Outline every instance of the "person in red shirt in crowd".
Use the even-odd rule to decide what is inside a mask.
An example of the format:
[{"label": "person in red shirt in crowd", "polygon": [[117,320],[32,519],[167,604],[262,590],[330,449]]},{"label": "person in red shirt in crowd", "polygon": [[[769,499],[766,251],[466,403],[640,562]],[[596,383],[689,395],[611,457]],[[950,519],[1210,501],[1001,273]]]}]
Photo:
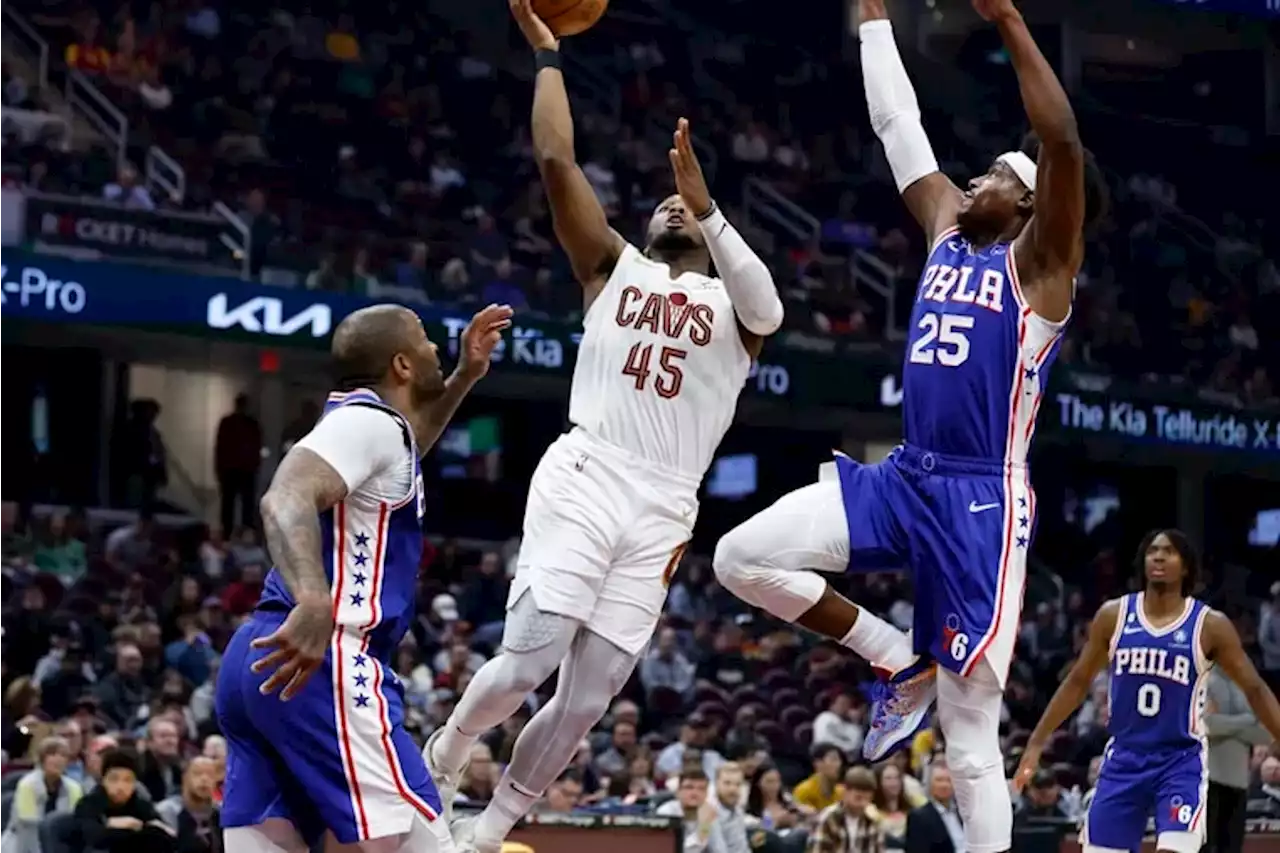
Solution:
[{"label": "person in red shirt in crowd", "polygon": [[90,16],[81,20],[77,26],[77,38],[65,48],[64,57],[67,66],[90,74],[104,74],[112,65],[112,55],[101,42],[101,28],[99,19],[95,16]]},{"label": "person in red shirt in crowd", "polygon": [[239,580],[230,584],[223,593],[222,602],[224,610],[233,617],[248,613],[254,609],[262,592],[264,572],[261,564],[247,563],[241,569]]}]

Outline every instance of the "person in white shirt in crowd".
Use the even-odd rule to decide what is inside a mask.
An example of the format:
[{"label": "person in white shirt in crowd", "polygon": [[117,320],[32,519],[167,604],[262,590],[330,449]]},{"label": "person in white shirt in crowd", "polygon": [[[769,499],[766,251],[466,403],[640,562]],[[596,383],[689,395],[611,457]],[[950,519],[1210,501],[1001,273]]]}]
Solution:
[{"label": "person in white shirt in crowd", "polygon": [[841,749],[847,757],[852,758],[860,754],[865,731],[862,723],[865,711],[863,707],[856,705],[851,693],[841,691],[833,697],[828,708],[817,715],[813,724],[813,741],[830,743]]},{"label": "person in white shirt in crowd", "polygon": [[53,814],[71,814],[82,795],[82,787],[64,774],[70,755],[67,740],[52,735],[41,741],[37,749],[37,766],[20,779],[15,790],[8,825],[0,839],[0,850],[4,853],[41,853],[39,827],[47,816]]},{"label": "person in white shirt in crowd", "polygon": [[136,168],[131,164],[126,163],[119,168],[116,181],[107,184],[103,189],[102,196],[104,200],[121,205],[127,208],[149,211],[155,210],[156,205],[148,189],[137,184],[138,174]]},{"label": "person in white shirt in crowd", "polygon": [[735,762],[725,762],[718,767],[715,777],[715,796],[714,800],[718,813],[716,821],[725,844],[727,853],[747,853],[751,850],[746,829],[746,816],[743,804],[744,774],[740,765]]}]

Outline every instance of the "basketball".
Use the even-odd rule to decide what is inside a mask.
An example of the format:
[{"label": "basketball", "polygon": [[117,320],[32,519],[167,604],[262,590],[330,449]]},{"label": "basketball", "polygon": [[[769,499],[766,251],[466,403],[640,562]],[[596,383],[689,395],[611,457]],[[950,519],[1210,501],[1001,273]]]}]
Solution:
[{"label": "basketball", "polygon": [[571,36],[584,32],[596,23],[607,8],[608,0],[532,0],[532,8],[536,15],[544,21],[557,37]]}]

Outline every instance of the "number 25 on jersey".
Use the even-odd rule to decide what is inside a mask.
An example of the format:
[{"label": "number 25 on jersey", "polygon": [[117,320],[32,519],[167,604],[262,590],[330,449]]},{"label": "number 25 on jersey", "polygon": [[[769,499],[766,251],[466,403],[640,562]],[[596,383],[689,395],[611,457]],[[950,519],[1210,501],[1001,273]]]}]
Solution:
[{"label": "number 25 on jersey", "polygon": [[974,326],[975,320],[972,316],[957,314],[941,314],[929,312],[922,315],[916,325],[919,334],[911,344],[909,351],[909,362],[916,364],[929,365],[938,364],[945,367],[957,367],[968,359],[970,352],[968,333]]},{"label": "number 25 on jersey", "polygon": [[654,357],[655,344],[636,343],[630,349],[621,373],[634,378],[636,390],[641,392],[645,391],[651,373],[657,372],[652,384],[654,391],[662,398],[669,399],[676,398],[681,390],[684,375],[681,363],[688,354],[686,350],[662,345],[657,356],[657,365],[650,367]]}]

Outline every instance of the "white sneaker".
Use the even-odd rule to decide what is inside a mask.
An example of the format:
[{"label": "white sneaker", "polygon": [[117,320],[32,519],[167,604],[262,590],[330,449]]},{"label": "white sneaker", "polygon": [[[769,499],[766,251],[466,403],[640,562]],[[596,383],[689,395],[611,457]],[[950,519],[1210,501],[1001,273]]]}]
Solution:
[{"label": "white sneaker", "polygon": [[456,853],[501,853],[502,841],[480,843],[475,836],[475,830],[479,818],[478,814],[458,818],[450,823],[450,829],[454,842]]},{"label": "white sneaker", "polygon": [[448,825],[452,826],[453,816],[453,803],[456,798],[461,779],[467,768],[469,761],[462,766],[456,774],[447,774],[437,765],[433,757],[433,748],[444,728],[438,728],[429,736],[423,749],[423,757],[429,772],[435,784],[441,799],[442,809],[442,816]]}]

